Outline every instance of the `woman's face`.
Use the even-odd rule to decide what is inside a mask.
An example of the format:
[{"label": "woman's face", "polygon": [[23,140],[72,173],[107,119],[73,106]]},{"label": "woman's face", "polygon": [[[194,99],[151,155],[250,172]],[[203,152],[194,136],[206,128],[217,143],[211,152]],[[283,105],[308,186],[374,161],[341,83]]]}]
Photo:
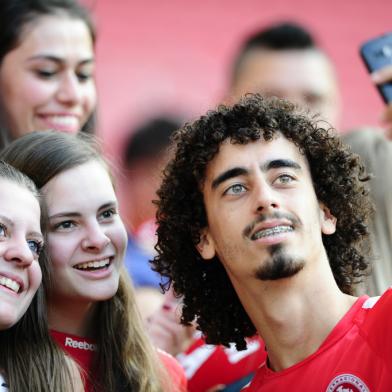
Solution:
[{"label": "woman's face", "polygon": [[0,331],[9,328],[17,322],[27,310],[41,282],[42,277],[38,259],[38,255],[43,241],[40,226],[40,206],[34,195],[25,188],[5,179],[0,179]]},{"label": "woman's face", "polygon": [[0,80],[1,102],[5,124],[10,131],[13,138],[37,130],[53,129],[61,131],[75,133],[79,131],[91,115],[96,105],[96,92],[93,74],[94,70],[94,54],[92,38],[87,25],[81,20],[68,17],[64,15],[49,15],[39,17],[26,24],[21,34],[19,45],[5,55],[0,67]]},{"label": "woman's face", "polygon": [[88,303],[105,300],[114,296],[117,291],[119,282],[119,274],[123,261],[127,238],[124,226],[118,212],[118,204],[111,180],[105,167],[98,161],[93,160],[65,171],[49,181],[43,188],[48,205],[49,221],[48,247],[53,269],[53,289],[50,295],[51,306],[55,307],[61,304],[67,304],[71,301],[84,302]]}]

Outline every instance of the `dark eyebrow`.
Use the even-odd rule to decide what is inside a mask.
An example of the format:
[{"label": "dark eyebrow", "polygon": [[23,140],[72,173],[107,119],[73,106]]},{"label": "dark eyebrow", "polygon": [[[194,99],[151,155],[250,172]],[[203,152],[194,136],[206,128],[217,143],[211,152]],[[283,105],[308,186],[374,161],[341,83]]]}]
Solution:
[{"label": "dark eyebrow", "polygon": [[107,203],[106,203],[99,207],[98,211],[100,211],[104,209],[115,207],[117,207],[117,203],[118,204],[116,201],[112,201]]},{"label": "dark eyebrow", "polygon": [[80,213],[74,212],[62,212],[49,216],[49,219],[64,218],[71,218],[80,217],[81,215]]},{"label": "dark eyebrow", "polygon": [[[82,214],[78,212],[69,211],[63,211],[65,212],[60,212],[56,214],[49,216],[49,219],[66,218],[78,218],[82,216]],[[97,211],[100,211],[107,208],[112,207],[117,207],[117,203],[118,204],[115,200],[113,201],[112,201],[105,203],[98,208]]]},{"label": "dark eyebrow", "polygon": [[[54,62],[58,64],[63,64],[65,63],[64,59],[61,58],[56,56],[43,54],[39,54],[28,58],[28,61],[41,60],[46,60]],[[87,64],[92,63],[94,62],[94,58],[88,58],[79,62],[78,65],[83,65]]]},{"label": "dark eyebrow", "polygon": [[250,174],[248,170],[242,167],[236,167],[226,171],[221,174],[216,178],[213,180],[211,185],[212,189],[216,189],[220,184],[227,180],[238,176]]},{"label": "dark eyebrow", "polygon": [[275,160],[267,161],[260,167],[263,172],[265,172],[271,169],[282,168],[284,167],[291,168],[298,170],[301,170],[301,166],[296,162],[292,160],[288,159],[277,159]]},{"label": "dark eyebrow", "polygon": [[[224,172],[217,177],[213,180],[211,185],[212,189],[216,189],[220,184],[231,178],[249,174],[249,170],[245,168],[241,167],[235,167]],[[301,170],[301,166],[296,162],[289,159],[277,159],[275,160],[271,160],[264,163],[260,168],[263,172],[273,169],[286,167],[291,168],[298,170]]]}]

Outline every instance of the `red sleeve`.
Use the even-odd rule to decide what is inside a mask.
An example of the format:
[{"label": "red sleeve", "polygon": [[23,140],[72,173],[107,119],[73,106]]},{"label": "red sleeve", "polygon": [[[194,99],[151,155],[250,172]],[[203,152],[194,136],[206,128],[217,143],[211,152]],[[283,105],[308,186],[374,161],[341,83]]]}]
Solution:
[{"label": "red sleeve", "polygon": [[187,380],[183,369],[177,360],[169,354],[162,350],[158,349],[158,355],[166,370],[168,375],[170,384],[172,387],[171,392],[187,392]]},{"label": "red sleeve", "polygon": [[392,350],[392,288],[389,288],[378,300],[371,309],[368,309],[369,314],[366,319],[361,329],[366,336],[369,344],[373,349],[379,355],[386,360],[386,363],[391,364],[390,357]]}]

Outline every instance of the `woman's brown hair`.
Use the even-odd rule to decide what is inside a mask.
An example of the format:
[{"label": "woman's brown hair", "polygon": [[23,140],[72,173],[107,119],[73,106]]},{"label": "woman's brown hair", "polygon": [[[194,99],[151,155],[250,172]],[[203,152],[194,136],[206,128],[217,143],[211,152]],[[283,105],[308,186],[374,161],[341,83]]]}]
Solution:
[{"label": "woman's brown hair", "polygon": [[[122,269],[117,293],[110,299],[97,304],[95,316],[92,322],[101,327],[95,329],[95,336],[90,336],[96,341],[98,348],[94,369],[94,384],[97,390],[112,391],[131,391],[149,392],[162,391],[162,370],[153,350],[143,330],[142,323],[135,304],[133,290],[126,270]],[[30,177],[40,189],[49,181],[62,172],[94,160],[98,161],[108,167],[101,155],[96,139],[86,134],[71,135],[53,131],[43,131],[27,134],[16,140],[4,149],[0,157]],[[49,299],[51,289],[49,285],[48,289]]]}]

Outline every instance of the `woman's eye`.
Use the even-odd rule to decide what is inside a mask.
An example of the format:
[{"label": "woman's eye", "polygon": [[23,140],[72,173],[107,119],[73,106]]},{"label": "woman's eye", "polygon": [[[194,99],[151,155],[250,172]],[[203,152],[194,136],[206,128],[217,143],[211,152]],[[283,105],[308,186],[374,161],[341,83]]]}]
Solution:
[{"label": "woman's eye", "polygon": [[116,213],[115,209],[109,209],[107,210],[106,210],[101,213],[101,217],[105,219],[109,219],[113,217]]},{"label": "woman's eye", "polygon": [[55,229],[69,229],[75,226],[74,222],[70,221],[64,221],[55,225]]},{"label": "woman's eye", "polygon": [[2,224],[0,224],[0,237],[5,237],[7,233],[7,231],[6,227]]},{"label": "woman's eye", "polygon": [[76,74],[77,77],[80,82],[84,82],[92,78],[92,75],[88,73],[84,73],[80,72]]},{"label": "woman's eye", "polygon": [[246,191],[246,189],[244,185],[240,184],[234,184],[227,189],[224,194],[227,195],[237,195],[242,193]]},{"label": "woman's eye", "polygon": [[27,242],[30,250],[37,255],[39,255],[42,249],[42,243],[38,241],[34,240],[28,240]]},{"label": "woman's eye", "polygon": [[36,73],[38,76],[44,79],[49,79],[55,75],[56,73],[55,71],[51,71],[42,69],[41,70],[37,70]]}]

